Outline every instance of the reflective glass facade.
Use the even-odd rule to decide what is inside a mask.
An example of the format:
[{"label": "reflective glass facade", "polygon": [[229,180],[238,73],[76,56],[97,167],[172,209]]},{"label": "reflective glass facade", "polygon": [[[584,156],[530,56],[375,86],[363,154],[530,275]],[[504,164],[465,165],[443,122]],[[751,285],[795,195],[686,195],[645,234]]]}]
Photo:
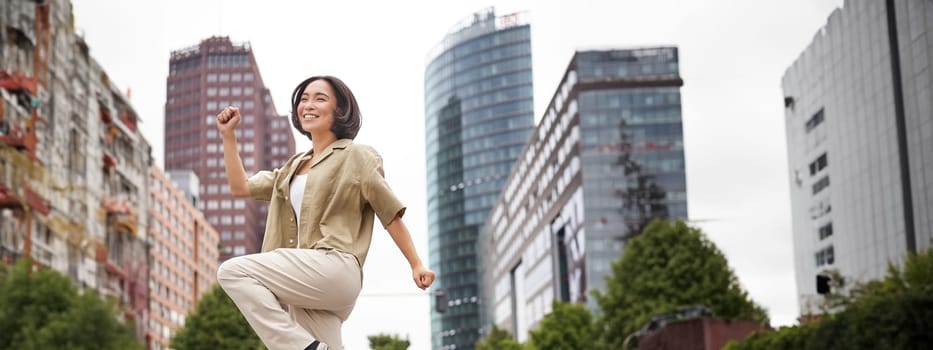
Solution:
[{"label": "reflective glass facade", "polygon": [[432,349],[471,349],[480,336],[480,286],[477,236],[533,126],[533,100],[530,37],[530,27],[498,16],[490,10],[472,16],[473,21],[464,27],[448,34],[425,70],[425,114],[429,247],[429,265],[439,275],[434,288],[446,290],[449,302],[446,313],[432,312]]},{"label": "reflective glass facade", "polygon": [[794,250],[798,299],[801,314],[817,311],[822,300],[816,290],[816,275],[828,269],[836,270],[851,281],[865,281],[884,277],[889,263],[899,264],[908,252],[929,249],[933,240],[933,64],[933,4],[927,1],[846,1],[843,8],[835,10],[810,44],[784,74],[783,81]]},{"label": "reflective glass facade", "polygon": [[481,243],[484,253],[484,325],[493,324],[508,330],[520,341],[526,341],[528,333],[550,310],[552,300],[583,303],[596,310],[591,291],[602,288],[612,262],[619,258],[626,240],[638,233],[654,218],[687,218],[685,169],[681,117],[680,87],[683,83],[679,75],[677,48],[661,47],[643,49],[577,52],[549,106],[530,139],[481,232]]}]

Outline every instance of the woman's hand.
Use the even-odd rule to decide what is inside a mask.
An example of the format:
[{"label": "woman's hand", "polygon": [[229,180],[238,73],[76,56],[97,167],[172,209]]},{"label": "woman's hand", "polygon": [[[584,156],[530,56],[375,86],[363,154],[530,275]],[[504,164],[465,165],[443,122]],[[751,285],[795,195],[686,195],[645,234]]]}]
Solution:
[{"label": "woman's hand", "polygon": [[228,106],[217,115],[217,126],[219,131],[222,136],[229,136],[234,134],[234,130],[241,121],[241,118],[238,107]]},{"label": "woman's hand", "polygon": [[413,278],[416,285],[423,290],[428,288],[432,284],[435,279],[435,273],[422,265],[418,265],[412,269],[413,274]]}]

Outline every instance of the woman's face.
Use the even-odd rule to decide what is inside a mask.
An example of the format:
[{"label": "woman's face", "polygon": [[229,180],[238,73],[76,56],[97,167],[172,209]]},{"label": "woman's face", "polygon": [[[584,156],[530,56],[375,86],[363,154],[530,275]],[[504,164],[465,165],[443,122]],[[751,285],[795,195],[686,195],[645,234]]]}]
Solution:
[{"label": "woman's face", "polygon": [[334,115],[337,105],[337,98],[330,84],[325,79],[318,79],[308,84],[302,93],[298,106],[299,119],[302,129],[312,134],[319,134],[323,132],[331,132],[334,120]]}]

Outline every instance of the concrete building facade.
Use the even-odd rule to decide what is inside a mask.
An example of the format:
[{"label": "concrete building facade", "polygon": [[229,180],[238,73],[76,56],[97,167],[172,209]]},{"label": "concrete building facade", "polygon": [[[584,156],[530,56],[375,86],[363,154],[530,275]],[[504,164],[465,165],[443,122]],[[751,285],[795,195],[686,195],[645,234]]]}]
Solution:
[{"label": "concrete building facade", "polygon": [[68,276],[81,288],[91,288],[120,302],[126,317],[135,321],[140,338],[145,334],[148,321],[148,204],[149,168],[152,162],[150,146],[138,129],[140,119],[125,95],[110,80],[105,70],[89,54],[88,46],[74,28],[70,0],[33,1],[13,0],[0,2],[0,151],[0,253],[6,264],[29,255],[37,265],[56,270]]},{"label": "concrete building facade", "polygon": [[835,269],[851,280],[864,281],[883,277],[889,263],[900,263],[907,253],[929,248],[933,234],[933,81],[933,2],[919,0],[903,1],[846,1],[843,7],[835,10],[810,44],[784,74],[783,83],[797,287],[801,314],[814,313],[821,299],[816,291],[816,275],[827,269]]},{"label": "concrete building facade", "polygon": [[185,316],[194,310],[202,294],[210,290],[216,282],[216,273],[218,265],[218,235],[197,207],[199,186],[196,176],[190,171],[177,171],[167,174],[153,165],[150,169],[151,183],[149,190],[150,242],[149,259],[151,272],[149,277],[150,295],[150,315],[147,338],[147,347],[152,350],[169,349],[171,340],[177,330],[185,325]]}]

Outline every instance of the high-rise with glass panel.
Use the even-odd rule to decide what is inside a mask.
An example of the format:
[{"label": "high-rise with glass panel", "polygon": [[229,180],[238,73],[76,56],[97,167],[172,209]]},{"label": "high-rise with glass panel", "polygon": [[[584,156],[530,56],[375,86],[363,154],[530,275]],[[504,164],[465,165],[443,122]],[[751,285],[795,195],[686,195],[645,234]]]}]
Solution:
[{"label": "high-rise with glass panel", "polygon": [[611,271],[611,264],[620,257],[627,240],[636,235],[654,218],[686,219],[688,215],[680,92],[683,82],[679,74],[678,52],[676,47],[647,48],[576,52],[558,88],[529,140],[480,234],[484,263],[484,325],[493,324],[512,333],[518,341],[526,342],[528,334],[551,309],[552,301],[583,303],[594,310],[598,307],[591,295],[592,290],[605,290],[605,278]]},{"label": "high-rise with glass panel", "polygon": [[429,55],[425,76],[425,120],[428,224],[430,267],[439,274],[434,289],[447,291],[447,308],[444,313],[432,312],[432,349],[472,349],[481,335],[480,310],[481,305],[478,233],[526,141],[533,126],[533,100],[530,29],[522,14],[497,16],[492,8],[474,14],[448,33],[443,40]]}]

